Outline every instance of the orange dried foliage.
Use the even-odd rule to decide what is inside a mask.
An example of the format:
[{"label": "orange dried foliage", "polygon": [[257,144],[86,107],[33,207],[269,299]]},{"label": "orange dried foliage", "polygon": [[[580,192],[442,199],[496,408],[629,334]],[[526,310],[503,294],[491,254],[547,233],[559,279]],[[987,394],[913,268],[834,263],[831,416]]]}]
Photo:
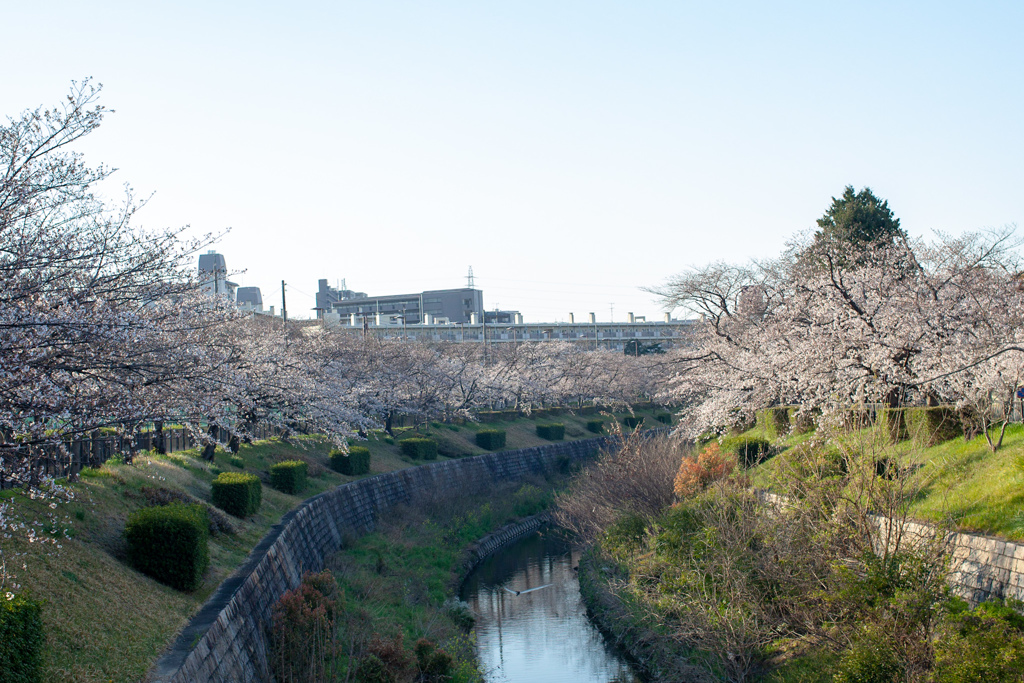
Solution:
[{"label": "orange dried foliage", "polygon": [[733,458],[722,452],[719,443],[712,443],[703,449],[696,459],[689,457],[684,457],[674,480],[674,491],[677,497],[684,497],[692,495],[704,489],[713,482],[727,477],[733,470],[736,464]]}]

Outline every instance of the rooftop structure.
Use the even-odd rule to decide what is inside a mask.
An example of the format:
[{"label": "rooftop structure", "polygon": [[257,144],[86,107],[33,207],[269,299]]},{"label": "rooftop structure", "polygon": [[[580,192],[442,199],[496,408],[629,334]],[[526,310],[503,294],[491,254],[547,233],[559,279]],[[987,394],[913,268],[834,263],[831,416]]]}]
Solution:
[{"label": "rooftop structure", "polygon": [[198,270],[202,291],[207,294],[228,296],[234,302],[236,295],[237,284],[228,280],[226,264],[224,256],[211,250],[205,254],[200,255],[199,259]]},{"label": "rooftop structure", "polygon": [[442,320],[454,323],[470,323],[474,317],[482,318],[484,314],[482,291],[474,288],[467,288],[425,291],[417,293],[375,296],[369,296],[362,292],[331,288],[325,279],[320,279],[316,301],[316,317],[330,322],[351,324],[354,315],[358,319],[361,327],[363,318],[382,316],[398,319],[408,325]]}]

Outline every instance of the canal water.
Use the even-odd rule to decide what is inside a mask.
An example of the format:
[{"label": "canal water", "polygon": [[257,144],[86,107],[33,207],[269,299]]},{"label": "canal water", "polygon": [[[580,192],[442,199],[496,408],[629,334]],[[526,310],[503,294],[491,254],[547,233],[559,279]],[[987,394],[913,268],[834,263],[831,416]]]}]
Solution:
[{"label": "canal water", "polygon": [[627,662],[607,644],[602,635],[587,617],[580,595],[576,573],[580,552],[552,529],[529,534],[491,555],[468,576],[462,587],[461,595],[476,615],[477,652],[487,683],[640,683]]}]

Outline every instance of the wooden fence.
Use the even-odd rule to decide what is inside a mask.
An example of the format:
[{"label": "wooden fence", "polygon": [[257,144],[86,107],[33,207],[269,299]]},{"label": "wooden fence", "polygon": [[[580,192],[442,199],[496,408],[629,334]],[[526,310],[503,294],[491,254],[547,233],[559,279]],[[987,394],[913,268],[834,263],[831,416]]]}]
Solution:
[{"label": "wooden fence", "polygon": [[[30,469],[29,479],[36,483],[43,475],[55,478],[75,477],[86,467],[98,467],[115,455],[156,450],[166,453],[178,452],[199,446],[200,442],[184,427],[165,428],[160,432],[150,430],[138,432],[132,437],[96,431],[57,443],[31,446],[14,444],[0,445],[0,490],[24,484],[24,476],[14,480],[4,475],[25,464]],[[281,435],[283,430],[262,424],[249,431],[252,438],[263,439]],[[213,439],[222,444],[227,444],[232,432],[224,428],[213,427],[207,431]]]}]

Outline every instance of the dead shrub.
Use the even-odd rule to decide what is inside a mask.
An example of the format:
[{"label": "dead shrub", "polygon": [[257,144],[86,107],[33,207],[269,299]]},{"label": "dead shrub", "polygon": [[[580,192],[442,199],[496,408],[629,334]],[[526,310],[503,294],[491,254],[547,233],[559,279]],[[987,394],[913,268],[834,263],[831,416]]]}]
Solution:
[{"label": "dead shrub", "polygon": [[647,437],[641,430],[625,435],[613,424],[615,439],[612,446],[600,455],[596,463],[582,470],[571,482],[567,489],[556,497],[555,518],[558,524],[587,541],[592,541],[625,514],[633,514],[648,518],[654,517],[673,502],[672,480],[676,472],[681,455],[689,449],[689,445],[677,438],[669,436]]},{"label": "dead shrub", "polygon": [[337,588],[334,577],[328,570],[319,574],[306,573],[298,588],[286,592],[272,608],[271,663],[276,680],[282,683],[318,683],[335,680],[335,665],[338,652],[335,623],[338,611]]},{"label": "dead shrub", "polygon": [[716,442],[705,447],[695,459],[689,456],[684,456],[675,477],[673,489],[676,496],[681,497],[687,497],[704,490],[709,484],[727,477],[734,469],[736,464],[735,459],[722,452],[721,446]]}]

